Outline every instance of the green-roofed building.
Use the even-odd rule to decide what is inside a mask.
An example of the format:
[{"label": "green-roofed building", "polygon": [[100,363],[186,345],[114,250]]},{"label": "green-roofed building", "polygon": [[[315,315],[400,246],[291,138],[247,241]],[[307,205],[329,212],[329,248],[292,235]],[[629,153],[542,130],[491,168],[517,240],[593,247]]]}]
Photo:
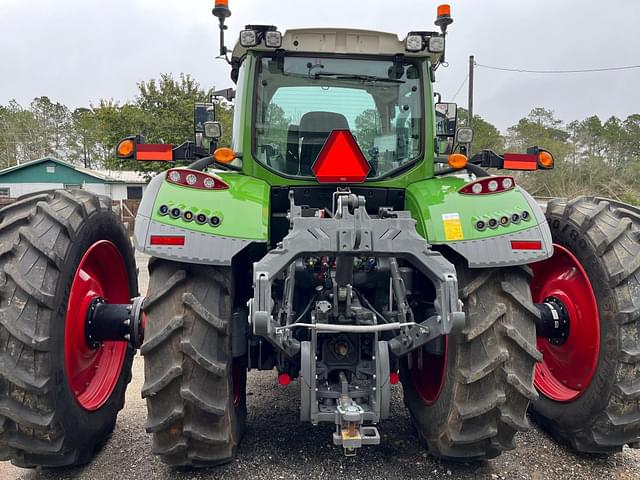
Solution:
[{"label": "green-roofed building", "polygon": [[51,157],[47,157],[0,170],[0,197],[7,198],[16,198],[26,194],[44,190],[59,189],[82,189],[96,193],[110,196],[113,200],[140,199],[142,195],[147,182],[142,174],[134,171],[102,170],[94,170],[76,166]]}]

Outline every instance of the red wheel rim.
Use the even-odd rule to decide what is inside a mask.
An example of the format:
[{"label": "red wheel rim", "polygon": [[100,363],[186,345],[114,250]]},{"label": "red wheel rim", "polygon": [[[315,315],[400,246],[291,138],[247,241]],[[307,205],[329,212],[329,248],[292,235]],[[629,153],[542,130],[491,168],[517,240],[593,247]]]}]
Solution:
[{"label": "red wheel rim", "polygon": [[[446,375],[446,366],[448,346],[448,336],[444,337],[443,355],[439,355],[428,352],[423,349],[412,352],[410,375],[412,384],[415,390],[426,405],[431,405],[435,403],[439,397],[443,387]],[[419,356],[422,350],[422,364],[420,369]]]},{"label": "red wheel rim", "polygon": [[567,248],[554,243],[554,254],[550,259],[530,265],[534,273],[531,289],[534,302],[539,303],[550,297],[560,300],[566,308],[569,319],[569,334],[567,339],[562,345],[555,345],[546,338],[538,337],[537,345],[543,356],[543,361],[536,365],[534,386],[543,394],[553,400],[560,402],[569,402],[579,397],[589,385],[596,370],[599,355],[600,339],[600,322],[596,298],[590,280],[579,260]]},{"label": "red wheel rim", "polygon": [[103,240],[95,243],[88,249],[82,258],[75,273],[68,300],[65,328],[65,363],[69,387],[77,402],[86,410],[95,411],[105,404],[112,394],[120,376],[128,346],[126,342],[104,342],[101,347],[94,349],[88,346],[85,333],[87,312],[92,302],[97,298],[102,298],[108,303],[129,304],[129,283],[128,274],[123,257],[114,244],[109,241]]}]

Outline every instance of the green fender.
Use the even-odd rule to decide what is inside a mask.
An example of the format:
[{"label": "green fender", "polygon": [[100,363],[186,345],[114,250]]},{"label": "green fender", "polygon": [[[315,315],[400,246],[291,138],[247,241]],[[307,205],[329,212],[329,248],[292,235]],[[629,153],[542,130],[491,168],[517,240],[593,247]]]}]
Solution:
[{"label": "green fender", "polygon": [[[530,229],[539,224],[538,206],[532,203],[532,199],[519,186],[506,192],[486,195],[465,195],[458,192],[460,188],[471,181],[470,177],[466,176],[449,176],[424,180],[412,184],[406,189],[405,207],[417,222],[417,231],[432,244],[440,244],[460,241],[477,240],[497,237]],[[507,226],[500,226],[494,229],[488,228],[480,232],[476,227],[477,221],[482,220],[486,223],[492,218],[499,219],[504,216],[510,218],[513,213],[521,214],[525,210],[530,214],[529,219],[515,224],[510,222]]]}]

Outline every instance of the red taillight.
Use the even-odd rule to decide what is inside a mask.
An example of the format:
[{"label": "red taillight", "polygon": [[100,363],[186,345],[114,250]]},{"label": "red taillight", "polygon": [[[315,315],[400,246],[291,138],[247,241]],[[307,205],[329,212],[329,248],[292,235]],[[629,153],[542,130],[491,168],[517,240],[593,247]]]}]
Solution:
[{"label": "red taillight", "polygon": [[218,176],[204,173],[199,171],[187,169],[169,169],[166,174],[166,180],[171,183],[187,187],[206,190],[225,190],[230,187]]},{"label": "red taillight", "polygon": [[542,250],[542,242],[538,240],[534,241],[529,241],[525,240],[523,241],[511,240],[511,246],[512,250]]},{"label": "red taillight", "polygon": [[282,386],[286,386],[290,384],[291,382],[291,378],[289,374],[285,373],[280,373],[278,376],[278,383]]},{"label": "red taillight", "polygon": [[185,242],[185,236],[169,236],[151,235],[150,240],[150,245],[171,246],[184,246]]},{"label": "red taillight", "polygon": [[473,195],[482,195],[498,193],[510,190],[515,187],[515,181],[513,177],[507,176],[493,176],[491,177],[482,178],[466,185],[459,190],[459,193]]},{"label": "red taillight", "polygon": [[320,183],[359,183],[364,181],[370,170],[370,166],[367,161],[353,136],[349,130],[333,130],[327,139],[321,151],[311,169]]}]

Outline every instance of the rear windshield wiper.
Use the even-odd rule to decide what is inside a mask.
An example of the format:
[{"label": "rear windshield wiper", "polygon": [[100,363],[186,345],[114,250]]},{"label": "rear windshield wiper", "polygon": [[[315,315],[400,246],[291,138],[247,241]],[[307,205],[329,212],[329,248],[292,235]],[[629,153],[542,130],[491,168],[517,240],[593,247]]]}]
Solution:
[{"label": "rear windshield wiper", "polygon": [[326,72],[318,72],[316,73],[312,73],[310,77],[318,79],[322,77],[330,77],[334,79],[341,80],[358,80],[372,82],[402,83],[407,83],[403,80],[399,79],[395,79],[384,77],[380,77],[372,75],[356,74],[342,74]]}]

